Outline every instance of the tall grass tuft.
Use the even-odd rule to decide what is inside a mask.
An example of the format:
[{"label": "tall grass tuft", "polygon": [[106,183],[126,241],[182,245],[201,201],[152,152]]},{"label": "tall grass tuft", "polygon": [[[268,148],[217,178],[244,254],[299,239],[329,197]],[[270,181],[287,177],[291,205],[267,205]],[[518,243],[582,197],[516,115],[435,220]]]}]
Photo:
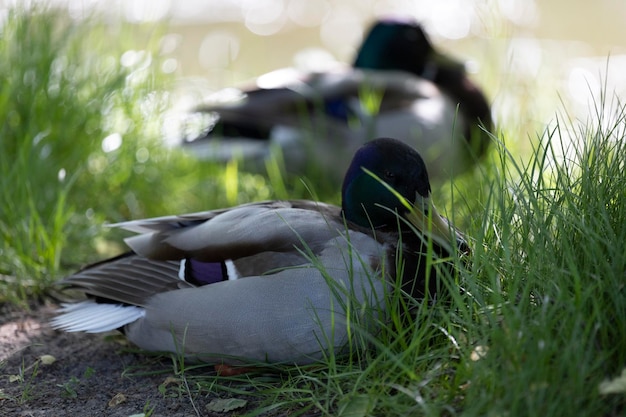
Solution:
[{"label": "tall grass tuft", "polygon": [[626,108],[618,101],[608,104],[601,98],[599,114],[610,114],[610,118],[579,124],[559,122],[541,138],[529,161],[524,165],[508,155],[502,146],[500,153],[502,170],[491,186],[493,193],[488,208],[490,215],[483,227],[481,251],[475,261],[476,278],[485,281],[484,305],[479,317],[490,325],[481,328],[481,343],[489,347],[488,355],[469,368],[465,411],[473,415],[487,414],[534,415],[615,415],[624,410],[624,397],[604,398],[597,392],[600,381],[618,372],[626,363],[626,251],[622,242],[626,239],[626,178],[624,171],[626,160]]},{"label": "tall grass tuft", "polygon": [[[11,8],[0,32],[0,75],[3,80],[0,90],[0,203],[0,273],[18,278],[2,280],[2,293],[9,299],[17,293],[21,299],[29,293],[38,294],[56,277],[63,261],[76,262],[85,255],[77,249],[63,251],[67,245],[82,246],[78,242],[89,242],[95,234],[95,228],[89,225],[91,218],[102,213],[111,213],[117,199],[115,191],[103,185],[123,184],[129,179],[118,152],[111,150],[113,146],[138,147],[146,128],[140,122],[138,97],[154,90],[156,84],[148,68],[124,64],[119,60],[123,50],[108,50],[102,36],[105,28],[95,22],[76,23],[69,20],[64,14],[42,6],[27,9]],[[69,223],[79,226],[72,232],[68,230]],[[125,166],[132,168],[131,159],[127,157]],[[105,144],[102,139],[110,135],[111,139]],[[124,144],[114,143],[118,137]]]},{"label": "tall grass tuft", "polygon": [[[200,162],[174,149],[165,148],[161,139],[165,115],[170,106],[168,89],[172,80],[161,73],[158,43],[164,28],[148,29],[122,24],[116,27],[103,23],[95,17],[82,21],[70,20],[64,12],[43,6],[15,7],[9,10],[0,33],[0,114],[0,301],[24,302],[28,296],[38,296],[64,272],[124,249],[110,246],[101,223],[214,208],[252,200],[272,198],[273,192],[264,177]],[[292,185],[304,195],[304,187],[292,180]]]}]

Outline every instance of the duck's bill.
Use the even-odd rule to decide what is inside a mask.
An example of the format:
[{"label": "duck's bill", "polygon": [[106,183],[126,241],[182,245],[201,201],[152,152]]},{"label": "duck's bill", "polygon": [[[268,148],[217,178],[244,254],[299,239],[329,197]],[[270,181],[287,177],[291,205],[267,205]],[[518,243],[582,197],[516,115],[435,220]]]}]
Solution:
[{"label": "duck's bill", "polygon": [[455,253],[455,247],[457,253],[469,254],[470,250],[468,242],[462,233],[444,217],[439,214],[430,198],[418,197],[415,203],[406,217],[421,233],[432,238],[438,244],[449,251],[451,253]]},{"label": "duck's bill", "polygon": [[455,59],[449,56],[439,52],[435,52],[431,58],[434,65],[440,69],[445,69],[449,71],[464,73],[465,71],[465,63],[461,61]]}]

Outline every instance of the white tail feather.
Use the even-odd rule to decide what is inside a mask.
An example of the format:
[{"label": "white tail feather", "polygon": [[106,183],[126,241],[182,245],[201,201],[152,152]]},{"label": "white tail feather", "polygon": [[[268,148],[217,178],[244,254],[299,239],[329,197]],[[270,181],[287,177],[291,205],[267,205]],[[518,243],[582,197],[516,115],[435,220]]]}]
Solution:
[{"label": "white tail feather", "polygon": [[51,320],[50,324],[53,328],[71,332],[76,332],[81,331],[89,333],[96,333],[114,330],[132,322],[144,316],[145,310],[141,307],[104,303],[100,304],[90,300],[71,304],[62,304],[62,307],[59,311],[60,315]]}]

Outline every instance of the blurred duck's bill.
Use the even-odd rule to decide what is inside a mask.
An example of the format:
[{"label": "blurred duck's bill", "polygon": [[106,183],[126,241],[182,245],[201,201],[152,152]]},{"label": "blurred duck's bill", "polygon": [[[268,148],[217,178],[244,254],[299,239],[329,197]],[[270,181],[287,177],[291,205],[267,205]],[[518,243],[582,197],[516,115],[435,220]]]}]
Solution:
[{"label": "blurred duck's bill", "polygon": [[463,234],[458,231],[447,219],[439,214],[430,198],[426,198],[418,196],[412,208],[407,215],[408,220],[426,236],[430,236],[433,240],[451,253],[458,251],[465,253],[469,253],[469,245]]}]

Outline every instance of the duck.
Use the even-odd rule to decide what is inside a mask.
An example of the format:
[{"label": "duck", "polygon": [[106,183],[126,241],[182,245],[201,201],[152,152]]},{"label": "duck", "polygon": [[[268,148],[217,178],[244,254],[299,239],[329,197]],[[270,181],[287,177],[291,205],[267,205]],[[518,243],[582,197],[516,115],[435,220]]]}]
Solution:
[{"label": "duck", "polygon": [[95,333],[120,330],[130,342],[147,351],[176,353],[195,361],[235,365],[250,362],[308,364],[342,352],[352,331],[372,329],[383,320],[395,285],[404,296],[423,301],[437,291],[440,272],[428,258],[463,256],[470,252],[466,236],[436,211],[424,162],[419,153],[402,141],[389,138],[378,138],[363,145],[354,156],[343,181],[341,206],[308,200],[283,200],[255,202],[222,209],[124,222],[114,226],[133,232],[125,241],[131,250],[118,256],[86,267],[58,282],[63,290],[77,290],[87,295],[85,299],[63,304],[51,322],[52,327],[62,331]]},{"label": "duck", "polygon": [[387,18],[376,21],[365,37],[351,66],[340,66],[321,72],[302,72],[292,68],[280,69],[261,76],[252,84],[239,89],[229,88],[215,94],[189,115],[190,124],[201,127],[183,138],[182,147],[201,159],[223,162],[239,158],[247,170],[262,171],[278,149],[287,172],[305,176],[311,166],[317,167],[336,183],[340,183],[351,157],[360,145],[374,138],[384,136],[400,138],[414,148],[425,158],[432,180],[442,182],[466,171],[479,161],[488,148],[493,127],[490,105],[484,93],[469,77],[462,63],[436,50],[421,25],[413,19]]}]

